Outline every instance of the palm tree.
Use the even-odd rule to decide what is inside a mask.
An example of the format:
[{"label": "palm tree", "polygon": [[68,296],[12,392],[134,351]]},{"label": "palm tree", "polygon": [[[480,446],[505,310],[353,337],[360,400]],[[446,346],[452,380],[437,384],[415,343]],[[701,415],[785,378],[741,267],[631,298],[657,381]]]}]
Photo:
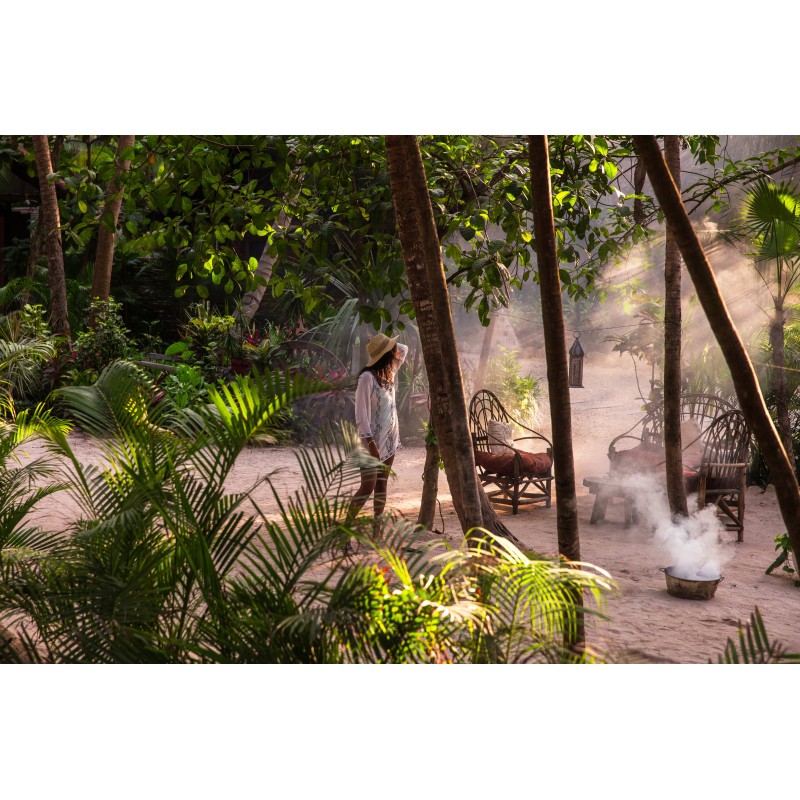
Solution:
[{"label": "palm tree", "polygon": [[[553,456],[557,501],[557,530],[559,553],[572,562],[580,562],[580,547],[572,440],[571,415],[567,353],[552,202],[548,140],[546,136],[530,136],[529,151],[533,218],[542,306],[542,310],[553,438]],[[566,643],[578,647],[583,645],[584,631],[582,623],[572,632],[572,638]],[[581,603],[580,597],[575,597],[576,605]]]},{"label": "palm tree", "polygon": [[[666,487],[671,514],[688,517],[688,509],[683,475],[680,406],[681,382],[681,258],[672,226],[667,224],[664,268],[665,290],[664,315],[664,361],[663,376],[664,386],[663,399]],[[664,136],[664,154],[674,183],[679,192],[681,184],[680,145],[678,136]]]},{"label": "palm tree", "polygon": [[64,263],[60,224],[60,215],[55,185],[51,182],[50,177],[53,172],[48,136],[34,136],[33,140],[41,201],[40,211],[42,218],[40,222],[47,255],[50,292],[50,303],[51,325],[54,334],[70,338],[70,329],[68,315]]},{"label": "palm tree", "polygon": [[788,183],[777,184],[761,178],[745,199],[739,235],[746,235],[755,247],[751,255],[756,269],[770,293],[773,303],[773,312],[769,321],[769,341],[771,350],[772,382],[777,419],[777,427],[791,464],[795,464],[792,439],[785,369],[785,351],[784,330],[788,316],[787,299],[796,290],[800,276],[800,198]]},{"label": "palm tree", "polygon": [[401,245],[430,387],[432,419],[456,509],[464,534],[483,525],[481,502],[468,424],[466,406],[440,245],[436,229],[419,145],[415,136],[386,136],[386,146],[390,180]]}]

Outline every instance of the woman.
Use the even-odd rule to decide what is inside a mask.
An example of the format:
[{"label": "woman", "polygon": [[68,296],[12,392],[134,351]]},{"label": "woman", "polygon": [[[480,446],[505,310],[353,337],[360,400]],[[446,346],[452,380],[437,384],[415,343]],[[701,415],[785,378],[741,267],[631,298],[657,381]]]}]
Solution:
[{"label": "woman", "polygon": [[395,397],[395,377],[407,354],[409,348],[403,344],[397,344],[397,337],[391,338],[379,332],[367,344],[369,361],[359,374],[355,400],[356,425],[363,444],[372,456],[382,462],[382,469],[361,469],[361,483],[351,501],[347,516],[347,522],[352,522],[369,497],[374,492],[373,508],[376,522],[385,509],[389,473],[396,452],[401,447]]}]

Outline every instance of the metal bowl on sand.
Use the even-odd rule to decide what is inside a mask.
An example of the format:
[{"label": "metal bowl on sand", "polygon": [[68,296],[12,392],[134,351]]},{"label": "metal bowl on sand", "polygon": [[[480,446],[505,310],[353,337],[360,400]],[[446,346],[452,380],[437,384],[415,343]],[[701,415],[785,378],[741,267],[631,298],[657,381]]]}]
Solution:
[{"label": "metal bowl on sand", "polygon": [[659,568],[664,573],[666,578],[667,592],[672,596],[685,599],[708,600],[714,596],[718,584],[723,580],[723,576],[707,576],[701,573],[696,573],[690,576],[686,573],[678,573],[674,566]]}]

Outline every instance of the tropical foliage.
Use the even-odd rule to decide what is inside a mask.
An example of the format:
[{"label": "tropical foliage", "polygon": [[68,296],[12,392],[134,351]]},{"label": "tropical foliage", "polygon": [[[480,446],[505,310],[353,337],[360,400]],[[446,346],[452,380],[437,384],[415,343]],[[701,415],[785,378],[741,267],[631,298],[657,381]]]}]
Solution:
[{"label": "tropical foliage", "polygon": [[800,653],[789,653],[781,643],[771,639],[767,633],[760,611],[756,608],[747,623],[739,625],[737,640],[728,639],[724,652],[717,659],[717,663],[723,664],[800,663]]},{"label": "tropical foliage", "polygon": [[[59,400],[96,443],[103,462],[85,465],[74,454],[65,427],[46,416],[23,417],[3,431],[5,455],[36,432],[46,440],[49,455],[18,472],[5,472],[0,591],[0,624],[16,638],[4,650],[5,659],[79,663],[242,662],[297,663],[573,660],[563,645],[564,635],[587,608],[574,606],[575,589],[583,590],[598,604],[614,585],[607,574],[586,564],[581,571],[552,560],[532,560],[505,542],[487,538],[479,548],[445,552],[415,544],[415,532],[409,523],[388,521],[386,538],[376,542],[367,531],[342,527],[347,492],[365,458],[352,432],[326,446],[299,452],[305,486],[289,499],[274,493],[280,515],[269,519],[254,506],[248,491],[228,493],[224,485],[237,456],[254,435],[268,429],[286,403],[324,388],[318,383],[267,373],[208,389],[209,403],[186,411],[154,403],[154,385],[133,364],[118,362],[105,369],[94,385],[60,389]],[[22,525],[22,518],[47,492],[67,491],[80,509],[80,517],[66,531],[48,532]],[[350,565],[340,545],[355,536],[373,555]],[[58,482],[32,489],[29,478],[53,474],[55,458],[59,460]]]}]

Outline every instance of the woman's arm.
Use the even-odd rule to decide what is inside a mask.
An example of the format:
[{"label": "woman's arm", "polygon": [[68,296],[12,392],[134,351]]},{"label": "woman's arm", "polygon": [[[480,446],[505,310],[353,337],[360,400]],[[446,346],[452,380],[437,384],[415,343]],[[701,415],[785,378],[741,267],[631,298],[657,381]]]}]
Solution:
[{"label": "woman's arm", "polygon": [[379,450],[373,438],[371,428],[371,394],[373,378],[369,373],[365,372],[359,378],[356,391],[355,404],[356,426],[363,443],[369,452],[374,458],[379,459]]},{"label": "woman's arm", "polygon": [[396,365],[395,369],[399,369],[400,366],[405,362],[409,349],[408,345],[398,343],[396,344],[397,350],[397,356]]},{"label": "woman's arm", "polygon": [[367,371],[360,375],[357,385],[355,397],[355,416],[356,424],[359,436],[363,439],[372,439],[371,422],[371,386],[373,378]]}]

